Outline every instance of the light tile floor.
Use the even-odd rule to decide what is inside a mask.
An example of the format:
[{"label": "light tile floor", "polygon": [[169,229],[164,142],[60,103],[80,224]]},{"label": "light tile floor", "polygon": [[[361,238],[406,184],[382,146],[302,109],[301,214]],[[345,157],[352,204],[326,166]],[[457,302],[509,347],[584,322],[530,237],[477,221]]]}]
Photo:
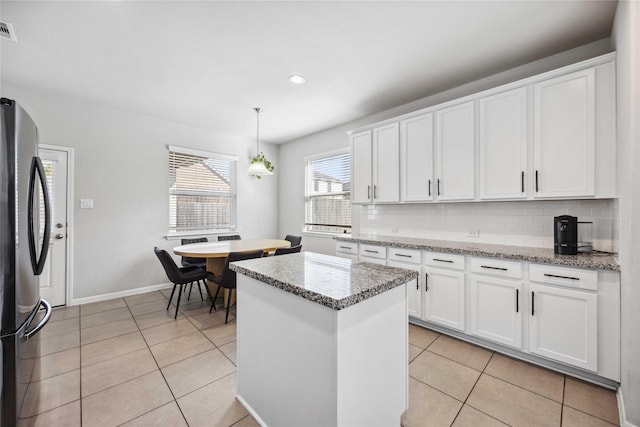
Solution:
[{"label": "light tile floor", "polygon": [[[224,310],[208,314],[209,304],[192,295],[191,302],[182,304],[177,321],[173,317],[175,307],[166,312],[168,290],[74,307],[55,309],[50,324],[42,330],[40,365],[33,375],[36,381],[29,387],[19,426],[193,426],[247,427],[259,425],[235,398],[236,376],[235,353],[235,318],[224,326]],[[619,424],[615,393],[410,324],[409,334],[410,407],[401,419],[404,427],[425,426],[609,426]]]}]

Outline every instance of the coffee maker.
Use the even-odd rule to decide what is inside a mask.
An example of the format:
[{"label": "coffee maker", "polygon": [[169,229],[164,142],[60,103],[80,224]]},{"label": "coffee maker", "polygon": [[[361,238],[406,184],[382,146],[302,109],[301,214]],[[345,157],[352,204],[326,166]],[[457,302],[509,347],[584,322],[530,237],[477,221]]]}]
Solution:
[{"label": "coffee maker", "polygon": [[578,252],[578,218],[573,216],[563,215],[562,216],[554,217],[554,253],[566,255],[576,255]]}]

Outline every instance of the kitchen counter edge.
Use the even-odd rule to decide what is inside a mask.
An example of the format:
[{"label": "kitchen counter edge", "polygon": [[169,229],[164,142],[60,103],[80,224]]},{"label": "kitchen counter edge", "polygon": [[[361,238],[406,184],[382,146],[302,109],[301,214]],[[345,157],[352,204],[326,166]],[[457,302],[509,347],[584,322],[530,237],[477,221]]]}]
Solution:
[{"label": "kitchen counter edge", "polygon": [[[417,278],[417,272],[410,270],[363,262],[351,262],[351,271],[357,274],[350,274],[350,286],[355,292],[343,298],[335,298],[305,287],[305,283],[298,283],[294,280],[287,280],[287,269],[278,269],[272,272],[256,271],[258,268],[252,268],[253,263],[260,260],[266,261],[288,261],[290,268],[296,268],[296,264],[300,265],[305,261],[298,259],[307,252],[299,254],[280,255],[277,260],[272,257],[230,263],[230,269],[236,272],[282,290],[337,311],[351,306],[411,281]],[[313,254],[312,255],[335,258],[340,258],[327,255]],[[372,281],[376,281],[375,285],[371,286]]]},{"label": "kitchen counter edge", "polygon": [[400,248],[415,249],[435,252],[494,258],[573,267],[603,270],[620,271],[620,267],[612,255],[599,256],[593,255],[562,255],[554,254],[553,249],[487,244],[470,244],[466,242],[422,239],[384,236],[352,235],[350,237],[344,236],[335,236],[334,240],[339,241],[379,245]]}]

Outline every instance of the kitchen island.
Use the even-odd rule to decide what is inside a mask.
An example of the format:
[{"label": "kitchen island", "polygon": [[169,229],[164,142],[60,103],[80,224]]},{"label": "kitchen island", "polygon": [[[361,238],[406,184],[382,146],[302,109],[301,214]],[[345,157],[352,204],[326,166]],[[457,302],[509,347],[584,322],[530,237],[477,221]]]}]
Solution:
[{"label": "kitchen island", "polygon": [[307,252],[231,263],[231,269],[237,272],[237,353],[238,379],[237,398],[262,426],[399,426],[401,416],[408,406],[408,338],[407,283],[414,285],[418,275],[414,271],[371,264]]}]

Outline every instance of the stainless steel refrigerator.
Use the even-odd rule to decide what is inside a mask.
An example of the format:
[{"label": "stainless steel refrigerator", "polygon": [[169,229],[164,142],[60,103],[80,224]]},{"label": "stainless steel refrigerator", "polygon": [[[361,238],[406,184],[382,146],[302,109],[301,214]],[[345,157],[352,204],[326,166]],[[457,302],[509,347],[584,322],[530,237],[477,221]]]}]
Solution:
[{"label": "stainless steel refrigerator", "polygon": [[51,316],[51,305],[40,298],[38,276],[44,268],[49,245],[51,217],[45,171],[38,155],[36,126],[28,114],[13,100],[1,98],[0,191],[0,322],[1,331],[0,358],[2,362],[0,382],[1,405],[0,426],[5,427],[16,426],[39,353],[38,333],[45,325]]}]

